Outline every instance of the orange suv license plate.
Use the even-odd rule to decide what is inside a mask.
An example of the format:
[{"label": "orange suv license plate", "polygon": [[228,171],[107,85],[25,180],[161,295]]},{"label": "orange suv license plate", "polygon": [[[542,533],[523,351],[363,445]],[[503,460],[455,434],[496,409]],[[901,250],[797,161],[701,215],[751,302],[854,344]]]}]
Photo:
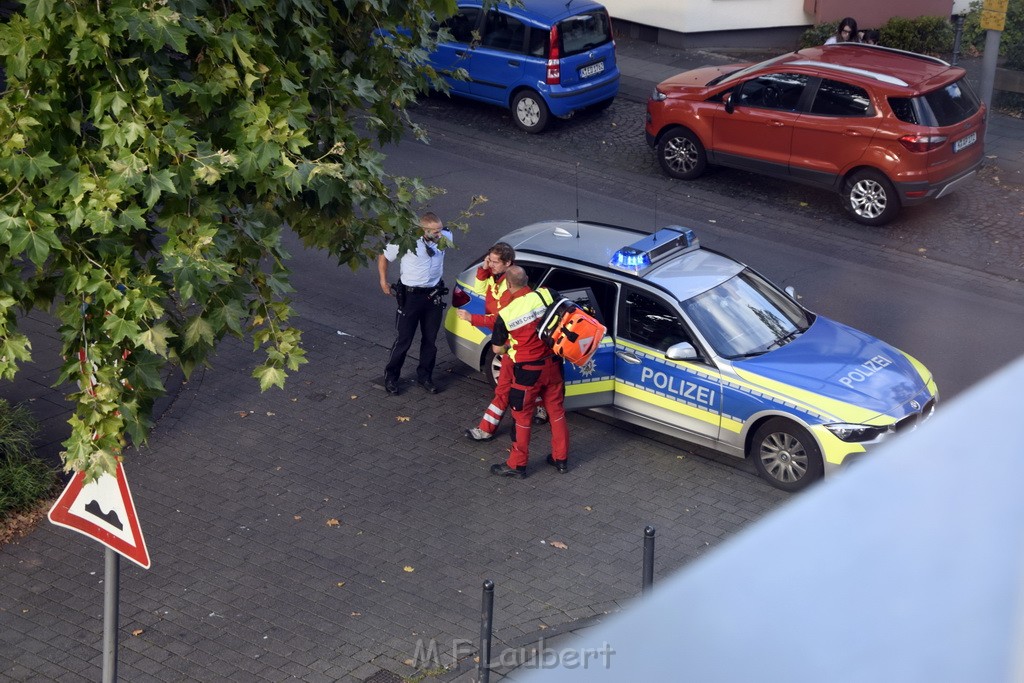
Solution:
[{"label": "orange suv license plate", "polygon": [[959,152],[975,143],[977,139],[977,132],[974,132],[969,135],[954,142],[953,147],[953,152],[955,153]]}]

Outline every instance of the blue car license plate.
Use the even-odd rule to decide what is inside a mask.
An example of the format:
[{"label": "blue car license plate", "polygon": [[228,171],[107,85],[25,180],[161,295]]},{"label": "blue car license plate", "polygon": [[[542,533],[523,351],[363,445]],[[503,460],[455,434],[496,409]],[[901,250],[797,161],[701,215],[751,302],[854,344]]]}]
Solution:
[{"label": "blue car license plate", "polygon": [[579,72],[581,78],[587,78],[601,73],[605,70],[605,66],[603,62],[598,62],[593,64],[582,67]]}]

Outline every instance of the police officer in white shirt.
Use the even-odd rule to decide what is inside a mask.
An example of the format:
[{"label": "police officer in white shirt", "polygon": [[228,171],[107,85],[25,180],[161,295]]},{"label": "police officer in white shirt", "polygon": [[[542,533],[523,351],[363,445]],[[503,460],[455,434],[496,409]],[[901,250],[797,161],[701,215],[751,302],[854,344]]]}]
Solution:
[{"label": "police officer in white shirt", "polygon": [[392,288],[387,279],[387,264],[399,257],[399,245],[389,244],[377,259],[381,290],[387,295],[394,294],[398,301],[396,320],[396,336],[384,374],[384,387],[389,394],[398,395],[401,370],[417,329],[420,331],[420,347],[417,382],[427,393],[434,394],[439,392],[431,379],[436,359],[436,337],[441,325],[447,291],[442,280],[444,260],[444,252],[440,244],[443,237],[446,245],[452,244],[452,233],[444,228],[436,213],[428,212],[419,217],[423,235],[416,243],[415,249],[404,253],[400,258],[400,281]]}]

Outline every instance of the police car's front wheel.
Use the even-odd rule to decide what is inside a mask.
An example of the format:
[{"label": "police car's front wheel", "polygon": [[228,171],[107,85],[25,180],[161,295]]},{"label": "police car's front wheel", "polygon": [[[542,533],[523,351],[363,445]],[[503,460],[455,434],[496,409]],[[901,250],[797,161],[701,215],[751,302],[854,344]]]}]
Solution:
[{"label": "police car's front wheel", "polygon": [[753,437],[750,454],[760,475],[772,485],[785,491],[794,492],[802,489],[823,476],[823,460],[817,444],[807,430],[791,421],[781,418],[774,418],[767,421],[758,428]]}]

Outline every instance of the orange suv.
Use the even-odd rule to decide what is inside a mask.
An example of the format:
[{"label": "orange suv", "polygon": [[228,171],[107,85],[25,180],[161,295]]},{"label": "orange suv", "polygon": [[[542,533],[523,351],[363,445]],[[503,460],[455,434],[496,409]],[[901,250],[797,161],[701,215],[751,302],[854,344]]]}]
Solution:
[{"label": "orange suv", "polygon": [[982,161],[986,116],[985,108],[966,81],[964,70],[937,58],[878,46],[846,43],[803,49],[756,64],[706,67],[682,73],[659,84],[647,105],[646,136],[666,175],[687,180],[699,177],[710,163],[787,178],[841,193],[844,207],[857,222],[877,226],[894,219],[900,207],[942,197],[974,175]]}]

